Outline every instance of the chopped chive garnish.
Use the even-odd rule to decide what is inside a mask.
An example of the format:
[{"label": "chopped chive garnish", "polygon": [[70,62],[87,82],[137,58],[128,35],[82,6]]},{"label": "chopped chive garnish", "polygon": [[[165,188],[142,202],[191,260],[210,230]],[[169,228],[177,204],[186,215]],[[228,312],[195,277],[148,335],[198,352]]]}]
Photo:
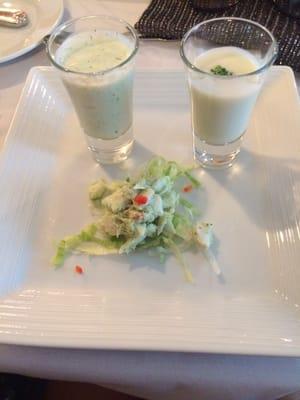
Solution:
[{"label": "chopped chive garnish", "polygon": [[232,72],[228,70],[224,67],[220,65],[218,65],[216,66],[209,71],[211,72],[215,75],[226,76],[230,76],[234,74]]}]

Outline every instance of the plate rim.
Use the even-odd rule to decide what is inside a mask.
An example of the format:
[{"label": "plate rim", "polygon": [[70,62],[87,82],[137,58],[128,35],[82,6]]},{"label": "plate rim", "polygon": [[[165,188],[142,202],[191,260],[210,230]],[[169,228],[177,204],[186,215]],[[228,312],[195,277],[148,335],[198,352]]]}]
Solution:
[{"label": "plate rim", "polygon": [[45,34],[41,39],[32,43],[25,47],[22,47],[21,49],[9,54],[2,57],[0,57],[0,64],[2,64],[16,59],[29,52],[39,46],[43,41],[44,37],[50,34],[58,25],[62,20],[64,12],[64,0],[56,0],[59,7],[59,14],[57,18],[53,23],[47,30]]}]

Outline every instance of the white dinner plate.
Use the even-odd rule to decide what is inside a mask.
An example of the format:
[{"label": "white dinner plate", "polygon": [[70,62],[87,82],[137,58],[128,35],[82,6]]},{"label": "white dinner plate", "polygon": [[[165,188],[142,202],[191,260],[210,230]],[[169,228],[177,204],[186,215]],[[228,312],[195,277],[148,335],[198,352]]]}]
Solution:
[{"label": "white dinner plate", "polygon": [[38,46],[46,35],[50,34],[54,28],[58,25],[62,17],[64,8],[63,4],[63,0],[0,0],[0,7],[5,7],[21,9],[25,11],[29,18],[29,23],[27,26],[20,28],[12,28],[0,26],[0,63],[2,63],[16,58],[28,52]]},{"label": "white dinner plate", "polygon": [[[218,279],[201,253],[186,252],[185,256],[195,279],[195,284],[186,283],[176,260],[171,255],[164,266],[145,253],[128,256],[107,256],[89,259],[85,256],[70,256],[62,268],[54,270],[50,263],[54,250],[53,242],[65,235],[77,232],[91,220],[87,192],[88,183],[104,175],[108,178],[125,177],[141,163],[157,154],[186,163],[192,162],[192,145],[187,91],[182,73],[144,72],[136,74],[135,125],[136,142],[132,158],[121,166],[101,167],[92,161],[71,105],[53,69],[39,67],[30,71],[0,161],[0,342],[6,343],[83,348],[157,350],[300,356],[300,159],[300,121],[299,104],[292,70],[286,67],[273,67],[257,106],[238,161],[231,169],[220,171],[196,170],[195,174],[203,181],[203,187],[199,194],[193,193],[194,199],[202,211],[202,219],[214,223],[216,239],[213,249],[223,273],[223,279]],[[84,267],[84,275],[78,275],[73,271],[77,263]]]}]

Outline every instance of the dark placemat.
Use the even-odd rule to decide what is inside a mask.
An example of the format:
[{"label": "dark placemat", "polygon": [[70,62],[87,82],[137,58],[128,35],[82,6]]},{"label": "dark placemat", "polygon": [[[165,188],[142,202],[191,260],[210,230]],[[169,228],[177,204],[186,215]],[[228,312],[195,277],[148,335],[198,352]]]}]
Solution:
[{"label": "dark placemat", "polygon": [[135,24],[135,28],[139,31],[141,37],[169,39],[181,39],[185,32],[198,23],[205,20],[222,16],[234,16],[253,20],[258,22],[269,29],[273,33],[279,44],[279,54],[276,63],[291,66],[296,71],[300,71],[300,24],[299,20],[289,17],[278,10],[271,0],[242,0],[236,5],[228,9],[220,11],[206,11],[195,9],[192,5],[191,0],[152,0],[151,4],[144,12],[139,21]]}]

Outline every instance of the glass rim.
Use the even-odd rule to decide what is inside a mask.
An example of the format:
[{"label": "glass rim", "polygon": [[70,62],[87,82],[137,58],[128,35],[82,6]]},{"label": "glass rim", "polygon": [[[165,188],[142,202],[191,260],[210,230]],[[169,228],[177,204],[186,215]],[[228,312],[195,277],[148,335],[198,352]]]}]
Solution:
[{"label": "glass rim", "polygon": [[[100,15],[89,15],[68,20],[62,24],[55,28],[55,29],[51,34],[47,42],[46,48],[46,52],[52,64],[59,69],[64,72],[68,73],[79,74],[83,76],[98,76],[106,74],[118,68],[123,66],[133,59],[136,54],[139,47],[139,39],[137,33],[133,27],[123,19],[108,15],[98,14]],[[77,22],[83,20],[94,19],[99,18],[106,20],[109,20],[123,24],[129,30],[132,35],[134,39],[134,46],[127,58],[115,66],[114,67],[95,72],[85,72],[75,71],[71,69],[66,68],[61,64],[57,62],[55,58],[55,54],[51,50],[51,46],[56,36],[68,27]]]},{"label": "glass rim", "polygon": [[[218,17],[220,18],[215,18],[204,21],[194,26],[186,32],[181,41],[180,46],[180,54],[183,61],[189,68],[197,72],[220,79],[235,79],[243,77],[252,76],[258,74],[262,72],[266,69],[273,64],[278,54],[278,44],[273,34],[266,28],[262,25],[256,22],[249,19],[242,18],[236,17]],[[190,62],[184,51],[184,45],[192,32],[196,30],[201,26],[212,22],[219,21],[232,21],[230,20],[244,22],[249,24],[258,27],[266,33],[268,34],[272,41],[272,53],[270,57],[263,65],[251,72],[244,74],[226,76],[216,75],[206,71],[202,70],[194,65],[192,62]]]}]

